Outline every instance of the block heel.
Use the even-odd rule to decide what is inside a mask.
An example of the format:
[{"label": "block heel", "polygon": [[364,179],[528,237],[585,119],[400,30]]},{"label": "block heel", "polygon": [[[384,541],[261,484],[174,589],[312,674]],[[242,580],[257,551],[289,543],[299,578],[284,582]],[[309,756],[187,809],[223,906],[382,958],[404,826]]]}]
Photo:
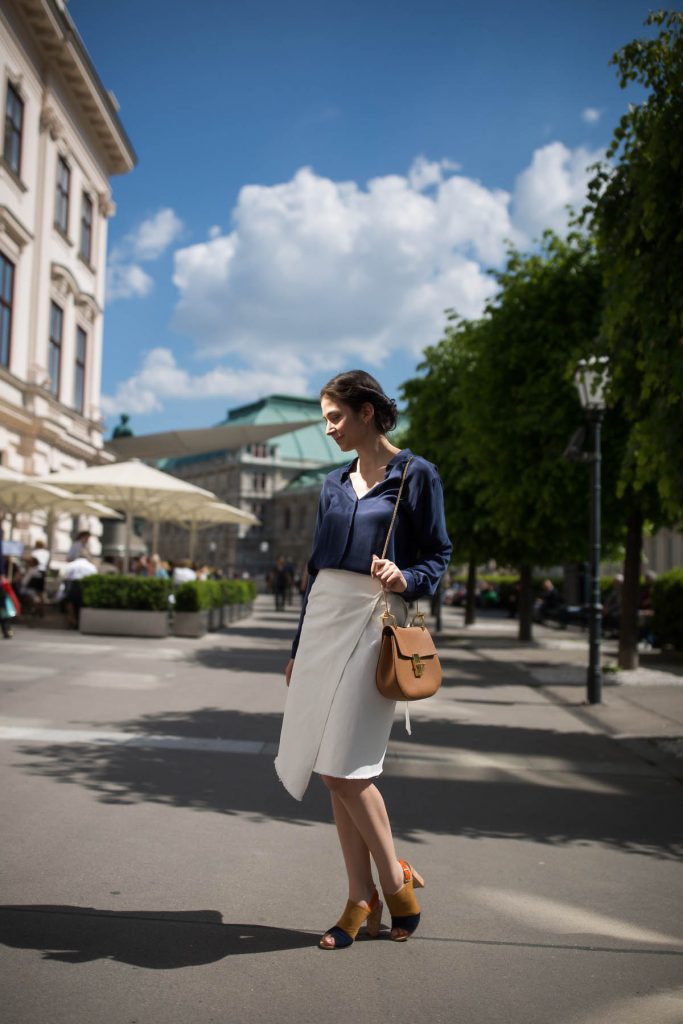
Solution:
[{"label": "block heel", "polygon": [[404,861],[400,861],[404,875],[404,884],[396,893],[390,894],[385,893],[385,899],[391,915],[391,924],[392,932],[397,929],[404,931],[404,935],[391,936],[392,941],[404,942],[415,932],[420,922],[421,916],[420,906],[414,892],[415,888],[423,888],[425,884],[423,877]]}]

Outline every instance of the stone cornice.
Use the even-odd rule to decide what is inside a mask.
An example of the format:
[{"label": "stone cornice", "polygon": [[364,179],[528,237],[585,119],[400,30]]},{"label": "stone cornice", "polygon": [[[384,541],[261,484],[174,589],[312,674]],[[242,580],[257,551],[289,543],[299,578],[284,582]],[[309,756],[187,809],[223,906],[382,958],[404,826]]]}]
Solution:
[{"label": "stone cornice", "polygon": [[[137,159],[131,143],[119,118],[115,101],[104,87],[73,22],[62,0],[15,0],[16,6],[30,28],[41,52],[54,66],[67,84],[98,141],[106,158],[107,174],[127,173],[136,165]],[[59,130],[58,126],[50,121],[44,125],[50,132]]]},{"label": "stone cornice", "polygon": [[0,238],[5,234],[10,240],[16,249],[20,251],[33,239],[33,234],[28,230],[8,207],[0,204]]}]

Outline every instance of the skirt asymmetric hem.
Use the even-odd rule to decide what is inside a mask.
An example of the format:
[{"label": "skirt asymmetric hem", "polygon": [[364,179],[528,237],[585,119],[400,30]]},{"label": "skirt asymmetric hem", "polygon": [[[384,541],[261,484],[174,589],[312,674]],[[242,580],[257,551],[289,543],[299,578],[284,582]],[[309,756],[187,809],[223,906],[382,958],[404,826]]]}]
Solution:
[{"label": "skirt asymmetric hem", "polygon": [[[375,675],[380,645],[384,604],[382,586],[372,577],[343,570],[324,569],[318,573],[311,590],[287,696],[275,769],[281,782],[295,799],[302,800],[312,773],[348,779],[368,779],[381,774],[396,704],[383,697],[376,688]],[[388,594],[390,608],[400,625],[404,623],[408,608],[399,594]]]}]

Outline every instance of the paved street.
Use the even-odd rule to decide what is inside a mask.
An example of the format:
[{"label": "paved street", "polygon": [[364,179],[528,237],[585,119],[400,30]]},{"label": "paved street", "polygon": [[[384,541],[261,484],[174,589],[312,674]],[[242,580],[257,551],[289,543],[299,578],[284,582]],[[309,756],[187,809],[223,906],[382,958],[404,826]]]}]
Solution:
[{"label": "paved street", "polygon": [[683,1018],[683,921],[681,911],[681,764],[674,741],[683,734],[683,664],[663,673],[657,662],[644,658],[644,672],[606,690],[604,707],[583,707],[585,642],[579,635],[539,629],[535,645],[518,646],[509,620],[487,620],[466,633],[450,608],[441,647],[446,678],[439,695],[414,709],[412,739],[397,714],[382,787],[397,834],[398,851],[425,875],[422,927],[408,944],[363,941],[333,955],[317,950],[317,936],[335,921],[346,900],[343,869],[325,790],[316,778],[301,805],[288,798],[272,770],[284,697],[283,670],[296,612],[275,613],[262,597],[252,617],[200,640],[100,638],[58,631],[21,629],[0,647],[0,758],[3,835],[0,922],[0,1001],[3,1024],[198,1024],[343,1020],[479,1024],[679,1024]]}]

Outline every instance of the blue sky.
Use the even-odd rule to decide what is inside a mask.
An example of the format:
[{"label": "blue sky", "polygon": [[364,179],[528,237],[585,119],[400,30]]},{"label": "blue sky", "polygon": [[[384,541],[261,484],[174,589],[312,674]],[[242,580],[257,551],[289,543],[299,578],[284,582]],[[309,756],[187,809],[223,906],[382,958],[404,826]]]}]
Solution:
[{"label": "blue sky", "polygon": [[334,5],[317,2],[126,0],[69,0],[70,12],[106,86],[116,94],[123,122],[140,159],[134,172],[111,181],[118,212],[110,223],[111,286],[105,315],[104,404],[110,423],[128,410],[137,433],[217,422],[228,408],[273,391],[316,394],[321,383],[338,370],[361,365],[377,375],[391,394],[413,373],[423,347],[438,340],[446,306],[475,316],[493,288],[486,270],[501,263],[507,238],[527,247],[546,225],[563,230],[566,203],[581,204],[588,165],[599,156],[628,100],[608,63],[612,52],[643,31],[648,5],[634,0],[575,0],[461,3],[369,0]]}]

